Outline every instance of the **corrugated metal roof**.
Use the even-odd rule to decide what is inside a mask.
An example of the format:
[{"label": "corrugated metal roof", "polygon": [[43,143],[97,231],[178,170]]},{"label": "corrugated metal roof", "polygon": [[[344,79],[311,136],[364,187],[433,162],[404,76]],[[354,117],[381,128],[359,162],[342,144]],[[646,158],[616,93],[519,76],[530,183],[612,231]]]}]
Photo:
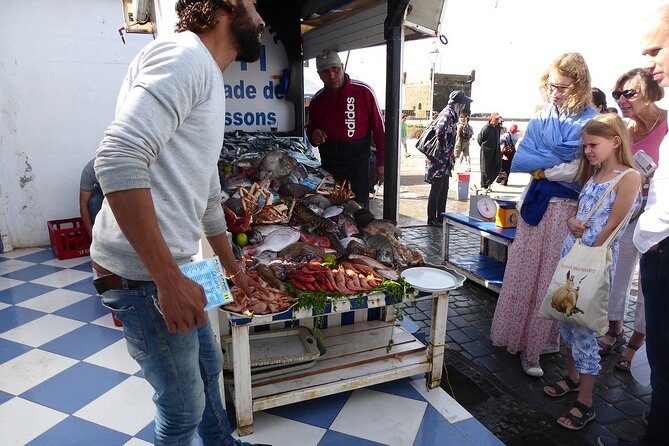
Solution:
[{"label": "corrugated metal roof", "polygon": [[[314,17],[305,6],[309,4],[314,5],[314,0],[303,2],[303,12],[311,18],[304,21],[303,34],[303,44],[304,58],[309,59],[314,57],[324,49],[333,48],[342,51],[385,44],[384,27],[388,6],[386,0],[356,0],[344,2],[329,3],[333,8]],[[438,36],[442,11],[446,0],[412,0],[409,5],[405,22],[406,28],[406,40],[432,36]]]}]

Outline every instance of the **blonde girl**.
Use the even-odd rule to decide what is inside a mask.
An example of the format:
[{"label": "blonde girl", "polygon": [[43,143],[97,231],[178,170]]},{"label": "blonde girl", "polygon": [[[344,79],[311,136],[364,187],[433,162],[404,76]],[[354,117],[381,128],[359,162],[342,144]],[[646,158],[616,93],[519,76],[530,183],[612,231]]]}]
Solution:
[{"label": "blonde girl", "polygon": [[[612,243],[613,262],[610,271],[612,281],[619,249],[618,239],[624,231],[630,216],[641,204],[640,190],[641,178],[635,170],[630,148],[629,134],[625,124],[619,116],[614,114],[603,114],[595,117],[584,126],[582,133],[583,152],[579,172],[580,183],[584,185],[580,193],[577,214],[566,221],[570,233],[565,240],[562,251],[564,257],[571,249],[577,237],[587,246],[601,246],[622,221],[626,221]],[[562,338],[568,349],[568,371],[564,377],[544,387],[544,392],[550,397],[560,397],[570,392],[578,392],[577,400],[571,410],[557,420],[558,424],[568,429],[579,430],[595,417],[592,398],[595,378],[601,370],[597,332],[573,324],[560,322],[559,327]],[[606,194],[603,203],[597,207],[587,223],[581,223],[603,194]],[[625,174],[609,193],[606,192],[610,184],[617,176]]]}]

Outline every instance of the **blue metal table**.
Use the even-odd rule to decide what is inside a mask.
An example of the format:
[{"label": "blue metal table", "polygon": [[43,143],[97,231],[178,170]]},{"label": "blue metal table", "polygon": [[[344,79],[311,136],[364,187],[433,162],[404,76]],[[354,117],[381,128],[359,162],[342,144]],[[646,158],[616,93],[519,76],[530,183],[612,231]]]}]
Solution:
[{"label": "blue metal table", "polygon": [[442,257],[446,266],[455,270],[469,279],[486,287],[496,292],[500,291],[504,274],[505,262],[493,259],[482,252],[476,255],[468,255],[449,257],[449,241],[451,228],[456,228],[476,235],[480,237],[508,247],[515,240],[516,228],[502,228],[497,226],[494,221],[482,221],[471,218],[465,211],[459,213],[443,213]]}]

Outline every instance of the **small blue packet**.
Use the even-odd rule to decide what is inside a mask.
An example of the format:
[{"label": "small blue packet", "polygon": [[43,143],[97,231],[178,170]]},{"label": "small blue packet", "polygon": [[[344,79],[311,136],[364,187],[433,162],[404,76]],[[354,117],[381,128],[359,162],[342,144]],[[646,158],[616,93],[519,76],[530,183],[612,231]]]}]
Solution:
[{"label": "small blue packet", "polygon": [[224,274],[224,270],[218,257],[214,257],[195,262],[188,263],[180,266],[181,271],[185,276],[194,281],[203,287],[207,298],[207,304],[204,309],[206,310],[228,304],[234,301],[228,284]]}]

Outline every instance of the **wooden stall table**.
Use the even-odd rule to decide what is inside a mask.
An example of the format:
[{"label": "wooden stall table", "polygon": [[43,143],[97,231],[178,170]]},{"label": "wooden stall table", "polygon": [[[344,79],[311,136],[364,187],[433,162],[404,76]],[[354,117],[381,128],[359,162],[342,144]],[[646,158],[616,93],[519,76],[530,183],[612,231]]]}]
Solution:
[{"label": "wooden stall table", "polygon": [[[250,349],[250,327],[313,318],[321,315],[312,309],[294,312],[290,310],[279,315],[244,318],[223,311],[219,312],[230,321],[234,380],[226,380],[226,386],[230,387],[236,411],[238,432],[241,437],[253,433],[253,412],[360,388],[425,373],[428,389],[440,386],[443,367],[448,306],[448,291],[438,293],[417,292],[412,296],[405,296],[402,301],[407,303],[431,299],[433,303],[430,345],[426,346],[401,327],[394,324],[393,297],[383,293],[374,293],[361,297],[354,296],[350,299],[337,300],[335,306],[328,304],[322,317],[357,310],[385,308],[385,320],[359,321],[357,316],[354,324],[329,327],[321,330],[327,350],[311,368],[262,379],[253,379],[251,372]],[[456,273],[451,273],[459,280],[454,289],[462,285],[464,278]],[[391,334],[394,343],[391,350],[386,351]]]},{"label": "wooden stall table", "polygon": [[[515,238],[516,228],[502,228],[497,226],[495,222],[482,221],[471,218],[465,211],[458,213],[443,213],[442,257],[446,266],[456,271],[471,280],[496,292],[500,293],[506,262],[490,257],[486,241],[509,248]],[[481,238],[481,248],[479,254],[449,257],[449,250],[450,228],[456,228],[476,235]]]}]

